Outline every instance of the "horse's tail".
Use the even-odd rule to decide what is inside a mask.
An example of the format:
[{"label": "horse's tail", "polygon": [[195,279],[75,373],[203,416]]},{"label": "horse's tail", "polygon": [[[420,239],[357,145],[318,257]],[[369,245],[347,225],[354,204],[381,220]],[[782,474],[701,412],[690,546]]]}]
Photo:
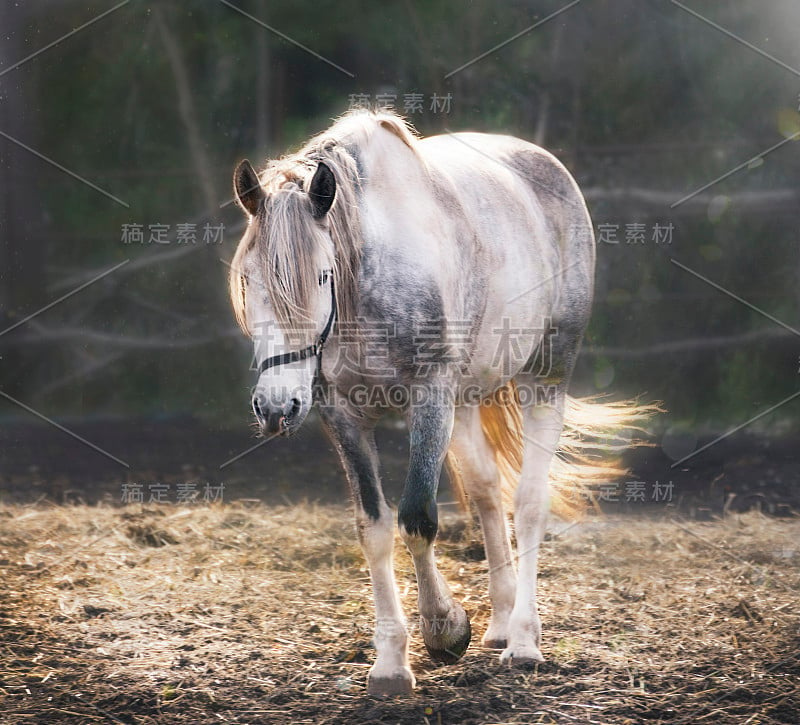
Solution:
[{"label": "horse's tail", "polygon": [[[597,507],[597,488],[629,474],[620,461],[620,453],[629,447],[649,444],[633,437],[644,430],[641,425],[662,409],[656,404],[641,404],[637,401],[603,402],[596,397],[577,399],[567,396],[564,427],[556,454],[553,458],[550,469],[551,511],[562,518],[578,519],[590,505]],[[510,508],[520,475],[524,447],[522,414],[517,386],[513,378],[481,406],[480,413],[483,432],[494,453],[501,480],[504,503]],[[448,457],[451,479],[462,502],[466,502],[456,462]]]}]

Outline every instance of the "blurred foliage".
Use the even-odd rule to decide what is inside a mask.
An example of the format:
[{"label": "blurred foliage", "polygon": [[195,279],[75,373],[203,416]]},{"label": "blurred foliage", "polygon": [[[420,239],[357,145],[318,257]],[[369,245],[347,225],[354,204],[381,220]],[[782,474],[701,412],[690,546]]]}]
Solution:
[{"label": "blurred foliage", "polygon": [[[594,221],[620,225],[620,243],[598,245],[597,304],[575,380],[576,390],[661,398],[675,418],[716,425],[739,422],[797,389],[798,351],[792,337],[632,354],[663,343],[728,337],[778,326],[670,262],[672,257],[790,325],[799,326],[798,209],[765,203],[740,209],[729,197],[742,192],[800,189],[796,145],[790,143],[716,184],[708,207],[661,205],[602,191],[665,190],[676,201],[800,129],[797,76],[667,2],[627,0],[596,0],[571,8],[446,79],[447,74],[564,6],[547,0],[461,3],[441,0],[382,3],[235,0],[234,4],[279,32],[274,32],[218,1],[134,1],[0,78],[0,84],[16,83],[27,107],[11,134],[127,203],[127,209],[32,156],[14,178],[31,189],[33,213],[41,215],[40,258],[25,260],[41,306],[125,258],[133,262],[37,319],[50,333],[86,328],[109,338],[78,336],[36,338],[38,326],[22,327],[0,340],[6,368],[2,388],[53,413],[158,415],[181,411],[240,426],[247,416],[249,346],[235,331],[226,299],[226,268],[218,259],[230,259],[244,221],[229,200],[231,170],[243,156],[261,162],[295,147],[347,109],[354,94],[396,94],[400,112],[405,94],[422,93],[424,111],[408,116],[422,134],[465,129],[509,133],[540,142],[562,158],[587,192]],[[800,12],[792,2],[719,4],[697,0],[692,8],[789,64],[800,65],[794,34]],[[60,0],[7,11],[6,30],[18,59],[108,10],[108,3]],[[169,224],[169,244],[124,244],[124,224]],[[197,223],[198,243],[181,247],[174,239],[180,223]],[[30,301],[11,298],[2,314],[9,323],[30,312]],[[204,223],[225,226],[223,244],[205,244],[200,240]],[[673,224],[672,244],[655,244],[649,236],[654,224]],[[631,223],[645,224],[645,242],[625,242],[623,229]],[[431,111],[431,98],[451,94],[449,113]],[[352,78],[300,48],[299,43],[354,74]]]}]

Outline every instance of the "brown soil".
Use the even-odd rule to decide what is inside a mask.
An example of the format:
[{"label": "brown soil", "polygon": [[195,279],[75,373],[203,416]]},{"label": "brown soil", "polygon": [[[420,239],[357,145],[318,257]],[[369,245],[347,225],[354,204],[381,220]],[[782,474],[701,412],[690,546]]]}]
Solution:
[{"label": "brown soil", "polygon": [[[429,661],[417,631],[412,636],[412,665],[419,681],[415,695],[388,702],[367,698],[364,684],[371,659],[371,599],[367,570],[355,540],[349,509],[336,505],[278,507],[232,502],[217,506],[1,506],[0,517],[0,721],[4,723],[642,723],[797,723],[800,710],[799,520],[770,518],[753,511],[710,522],[616,517],[593,519],[549,537],[542,550],[540,596],[546,663],[529,672],[500,667],[496,654],[473,643],[460,663],[443,667]],[[486,564],[474,529],[450,513],[438,544],[440,567],[471,617],[477,642],[487,623],[488,609]],[[401,548],[396,567],[404,605],[413,623],[416,592],[411,563]]]}]

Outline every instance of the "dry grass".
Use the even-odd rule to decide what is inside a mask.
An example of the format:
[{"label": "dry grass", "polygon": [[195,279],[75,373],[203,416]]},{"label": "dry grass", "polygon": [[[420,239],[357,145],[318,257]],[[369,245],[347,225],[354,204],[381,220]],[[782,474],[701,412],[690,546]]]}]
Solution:
[{"label": "dry grass", "polygon": [[[546,664],[527,672],[500,668],[494,653],[474,643],[459,664],[439,667],[428,660],[417,632],[413,635],[411,660],[419,681],[416,695],[387,703],[366,698],[364,688],[371,651],[371,599],[367,571],[355,539],[349,511],[342,507],[267,507],[235,504],[209,508],[92,508],[0,507],[0,720],[4,723],[76,722],[171,723],[249,722],[334,723],[788,723],[800,720],[800,662],[797,603],[800,590],[800,521],[770,519],[754,513],[706,524],[622,519],[589,522],[550,539],[542,550],[540,594]],[[438,548],[442,570],[471,617],[477,643],[488,619],[487,570],[472,530],[447,519]],[[416,592],[410,560],[401,552],[396,563],[403,600],[413,622]]]}]

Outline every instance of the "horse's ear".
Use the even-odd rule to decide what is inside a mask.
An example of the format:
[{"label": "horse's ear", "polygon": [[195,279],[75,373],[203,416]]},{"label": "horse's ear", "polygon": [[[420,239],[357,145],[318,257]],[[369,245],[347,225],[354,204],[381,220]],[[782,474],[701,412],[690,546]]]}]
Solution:
[{"label": "horse's ear", "polygon": [[319,219],[325,216],[331,208],[334,198],[336,190],[336,183],[335,178],[330,168],[323,162],[319,162],[317,169],[311,181],[308,193],[312,206],[312,214],[315,219]]},{"label": "horse's ear", "polygon": [[257,175],[250,162],[245,159],[239,163],[234,172],[233,183],[236,197],[241,207],[251,216],[255,216],[263,199],[265,198],[265,193],[261,185]]}]

